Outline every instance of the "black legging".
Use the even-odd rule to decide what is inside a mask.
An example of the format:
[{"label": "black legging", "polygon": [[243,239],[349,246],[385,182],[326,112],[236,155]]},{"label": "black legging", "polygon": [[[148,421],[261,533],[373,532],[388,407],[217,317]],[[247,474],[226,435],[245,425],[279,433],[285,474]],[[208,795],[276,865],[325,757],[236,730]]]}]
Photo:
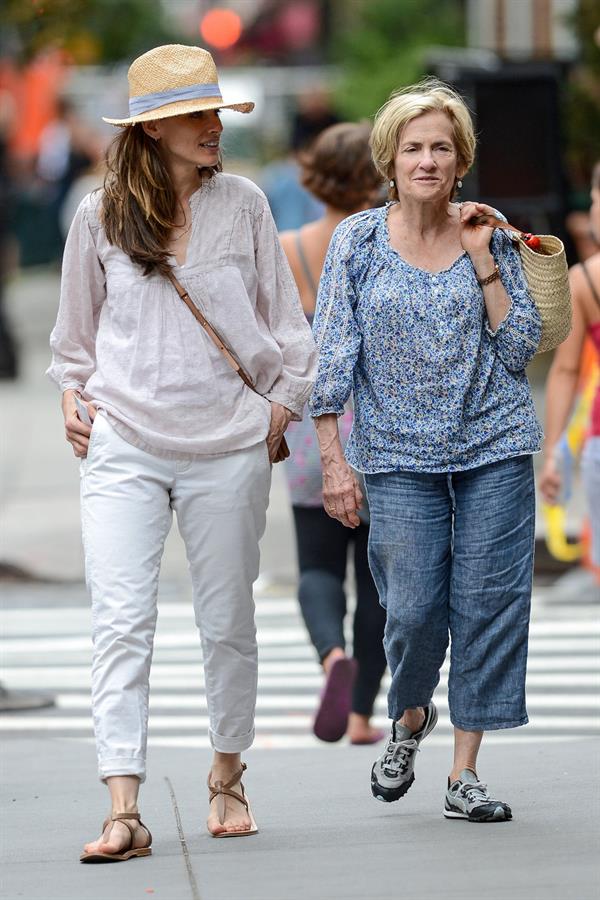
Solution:
[{"label": "black legging", "polygon": [[335,647],[345,648],[343,623],[346,612],[346,598],[344,587],[349,546],[354,545],[353,559],[357,594],[357,602],[353,625],[353,655],[358,664],[358,674],[353,691],[352,710],[358,714],[371,716],[386,664],[383,641],[386,614],[379,603],[377,591],[368,566],[367,550],[369,527],[362,523],[354,530],[329,517],[322,507],[293,506],[299,569],[300,569],[299,600],[303,617],[311,639],[321,661]]}]

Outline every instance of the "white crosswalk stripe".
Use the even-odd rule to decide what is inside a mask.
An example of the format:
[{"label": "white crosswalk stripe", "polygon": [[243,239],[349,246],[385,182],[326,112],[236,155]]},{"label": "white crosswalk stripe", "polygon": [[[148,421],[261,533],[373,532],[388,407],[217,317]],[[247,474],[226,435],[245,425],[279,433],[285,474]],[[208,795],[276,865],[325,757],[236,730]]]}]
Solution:
[{"label": "white crosswalk stripe", "polygon": [[[91,739],[89,610],[83,606],[4,610],[1,615],[0,680],[10,688],[54,692],[57,707],[33,712],[4,713],[0,718],[0,733],[63,736],[87,741]],[[572,620],[565,617],[537,618],[531,626],[528,690],[529,727],[487,737],[493,740],[561,739],[565,735],[587,735],[600,732],[600,622],[591,615]],[[318,743],[311,733],[312,716],[323,677],[308,641],[293,597],[269,597],[256,600],[260,656],[256,746],[266,748],[309,747]],[[198,639],[189,603],[171,602],[161,605],[152,670],[149,743],[158,746],[208,746],[204,682]],[[447,744],[452,739],[446,694],[448,667],[446,662],[435,698],[440,712],[439,727],[430,740]],[[375,723],[386,728],[386,679],[376,705]]]}]

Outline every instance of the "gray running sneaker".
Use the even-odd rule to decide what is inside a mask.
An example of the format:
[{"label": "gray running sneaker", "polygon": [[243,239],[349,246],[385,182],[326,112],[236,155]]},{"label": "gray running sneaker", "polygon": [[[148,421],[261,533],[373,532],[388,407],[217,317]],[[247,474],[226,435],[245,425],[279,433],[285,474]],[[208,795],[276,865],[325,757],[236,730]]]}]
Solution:
[{"label": "gray running sneaker", "polygon": [[460,774],[459,779],[448,785],[444,807],[444,816],[448,818],[457,818],[466,819],[471,822],[479,822],[483,823],[512,820],[512,812],[508,805],[491,797],[485,784],[479,781],[475,773],[468,769],[463,769]]},{"label": "gray running sneaker", "polygon": [[406,727],[394,721],[391,736],[382,755],[374,763],[371,775],[371,788],[374,798],[384,802],[393,802],[404,796],[414,781],[414,768],[415,756],[421,742],[435,727],[438,717],[435,705],[431,702],[424,710],[425,718],[422,728],[417,732],[413,733]]}]

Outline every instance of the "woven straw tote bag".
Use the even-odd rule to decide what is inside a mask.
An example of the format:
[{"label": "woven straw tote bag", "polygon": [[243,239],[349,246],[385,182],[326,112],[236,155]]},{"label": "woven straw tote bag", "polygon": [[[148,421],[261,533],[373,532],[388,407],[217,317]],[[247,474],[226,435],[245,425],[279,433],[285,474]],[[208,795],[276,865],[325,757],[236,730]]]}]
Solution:
[{"label": "woven straw tote bag", "polygon": [[[542,353],[553,349],[563,342],[570,333],[572,324],[572,308],[566,255],[562,241],[553,235],[535,235],[525,234],[504,220],[490,214],[484,214],[471,218],[472,223],[501,228],[508,231],[520,254],[524,273],[531,296],[542,319],[542,334],[536,353]],[[536,249],[532,249],[527,243],[533,239],[536,244]]]},{"label": "woven straw tote bag", "polygon": [[541,353],[554,349],[565,340],[571,331],[572,319],[572,311],[567,262],[563,242],[553,235],[537,235],[541,246],[536,250],[531,249],[520,234],[512,236],[519,250],[525,276],[530,292],[542,319],[542,333],[537,353]]}]

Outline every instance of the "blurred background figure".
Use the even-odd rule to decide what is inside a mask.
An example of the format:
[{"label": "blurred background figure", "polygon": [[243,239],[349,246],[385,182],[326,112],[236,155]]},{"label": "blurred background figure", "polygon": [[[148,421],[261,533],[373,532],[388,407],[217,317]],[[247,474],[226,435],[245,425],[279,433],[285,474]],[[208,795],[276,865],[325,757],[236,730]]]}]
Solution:
[{"label": "blurred background figure", "polygon": [[340,120],[332,109],[330,96],[324,88],[317,88],[299,97],[297,111],[293,118],[292,125],[292,144],[299,152],[310,147],[322,131]]},{"label": "blurred background figure", "polygon": [[36,166],[36,172],[45,188],[46,200],[51,210],[53,223],[59,232],[61,244],[63,243],[77,205],[86,191],[82,190],[75,204],[69,204],[68,216],[63,216],[63,210],[70,192],[77,180],[87,176],[102,164],[105,142],[101,137],[97,130],[89,126],[80,116],[73,101],[65,96],[59,96],[56,105],[56,117],[46,125],[40,136],[39,147]]},{"label": "blurred background figure", "polygon": [[[9,267],[11,222],[9,217],[12,199],[12,179],[8,145],[8,135],[16,114],[16,110],[11,95],[6,91],[0,89],[0,380],[11,380],[17,378],[18,372],[17,347],[5,312],[4,303],[5,286]],[[10,690],[0,681],[0,712],[12,712],[42,708],[54,705],[54,700],[50,695]],[[0,577],[5,575],[7,567],[0,564]]]},{"label": "blurred background figure", "polygon": [[[291,456],[285,467],[293,511],[300,578],[298,595],[304,620],[326,676],[326,681],[314,724],[314,734],[324,741],[337,741],[346,733],[354,744],[374,743],[384,734],[369,725],[374,705],[386,664],[383,643],[385,616],[368,566],[367,549],[369,530],[368,515],[363,513],[361,524],[353,531],[327,515],[323,507],[320,455],[312,420],[306,415],[303,421],[291,423],[287,433]],[[368,124],[340,123],[327,128],[300,157],[301,181],[305,188],[324,204],[324,213],[317,221],[279,236],[293,272],[307,319],[312,324],[320,275],[331,237],[337,225],[347,216],[378,204],[381,194],[381,180],[372,163],[369,144],[370,128]],[[346,657],[344,630],[347,602],[344,585],[350,549],[356,588],[356,605],[353,624],[353,658]],[[348,407],[340,422],[341,439],[344,447],[352,426],[352,412]]]},{"label": "blurred background figure", "polygon": [[[590,236],[596,247],[596,253],[571,268],[570,277],[573,306],[573,329],[568,339],[556,350],[547,381],[544,463],[539,482],[539,488],[544,500],[550,505],[563,504],[567,493],[571,451],[565,434],[575,403],[585,350],[586,337],[592,342],[598,362],[600,362],[600,161],[594,166],[591,185]],[[595,567],[600,567],[600,388],[595,371],[592,377],[596,380],[595,390],[590,386],[583,393],[584,403],[586,395],[591,399],[591,409],[589,433],[583,449],[582,466],[584,485],[591,525],[591,561]],[[600,583],[600,568],[596,568],[596,574]]]},{"label": "blurred background figure", "polygon": [[0,88],[0,379],[15,379],[18,373],[16,344],[5,312],[4,301],[5,284],[9,265],[9,239],[10,229],[9,212],[11,208],[12,192],[11,188],[12,182],[8,144],[8,136],[16,111],[10,94]]},{"label": "blurred background figure", "polygon": [[300,177],[299,155],[306,150],[324,129],[338,122],[338,118],[332,109],[328,93],[323,89],[317,89],[301,96],[298,101],[298,108],[291,120],[290,126],[289,155],[284,159],[274,161],[263,168],[260,179],[261,185],[267,196],[272,213],[279,231],[295,229],[320,217],[324,211],[324,205],[302,185]]}]

